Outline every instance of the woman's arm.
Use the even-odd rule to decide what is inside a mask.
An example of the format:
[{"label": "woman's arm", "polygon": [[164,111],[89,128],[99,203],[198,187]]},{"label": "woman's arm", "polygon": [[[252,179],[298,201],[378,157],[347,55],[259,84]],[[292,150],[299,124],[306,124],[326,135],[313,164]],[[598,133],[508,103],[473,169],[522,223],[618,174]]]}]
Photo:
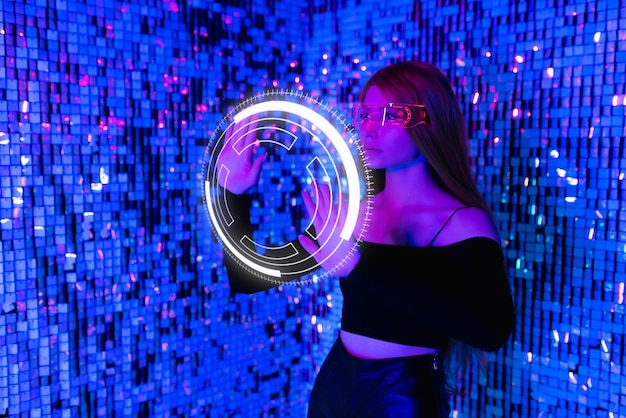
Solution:
[{"label": "woman's arm", "polygon": [[359,265],[353,273],[353,277],[369,277],[367,287],[373,303],[376,299],[385,306],[395,306],[415,321],[421,322],[446,335],[486,351],[495,351],[506,342],[515,325],[515,312],[500,245],[490,238],[472,238],[450,246],[425,248],[386,246],[376,247],[374,251],[364,251]]},{"label": "woman's arm", "polygon": [[[280,272],[280,276],[268,275],[246,264],[245,260],[238,259],[224,246],[224,262],[232,292],[250,294],[266,290],[291,281],[317,269],[318,265],[313,257],[303,248],[298,239],[294,239],[286,246],[279,248],[269,248],[260,256],[253,257],[252,261],[258,266]],[[250,212],[251,200],[249,195],[245,194],[238,195],[225,191],[224,205],[228,206],[228,211],[232,217],[232,223],[228,229],[228,233],[234,242],[238,243],[249,242],[248,253],[257,254],[257,249],[252,246],[250,241],[242,238],[247,237],[252,237],[252,227],[250,221]],[[280,263],[275,263],[271,260],[280,260]]]}]

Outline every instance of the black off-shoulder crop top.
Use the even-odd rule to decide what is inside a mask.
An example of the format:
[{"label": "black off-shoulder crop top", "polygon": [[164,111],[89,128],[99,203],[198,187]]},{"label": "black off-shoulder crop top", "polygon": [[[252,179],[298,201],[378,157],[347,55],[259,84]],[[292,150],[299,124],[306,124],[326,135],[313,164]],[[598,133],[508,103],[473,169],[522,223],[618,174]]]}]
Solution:
[{"label": "black off-shoulder crop top", "polygon": [[448,246],[432,247],[414,247],[377,244],[365,242],[361,243],[362,253],[358,264],[348,277],[339,279],[344,298],[341,329],[354,333],[378,339],[402,344],[436,348],[445,348],[451,337],[484,350],[491,351],[498,349],[506,342],[514,326],[515,315],[510,289],[506,275],[500,245],[490,238],[475,237]]}]

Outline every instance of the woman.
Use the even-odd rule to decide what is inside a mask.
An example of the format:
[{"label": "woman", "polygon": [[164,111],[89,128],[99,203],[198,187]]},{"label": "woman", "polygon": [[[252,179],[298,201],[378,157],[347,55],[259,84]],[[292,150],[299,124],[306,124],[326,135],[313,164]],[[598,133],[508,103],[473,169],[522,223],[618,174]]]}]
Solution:
[{"label": "woman", "polygon": [[[505,270],[499,235],[486,202],[477,190],[470,170],[465,122],[449,82],[435,66],[421,62],[405,62],[390,65],[376,72],[362,89],[355,122],[368,166],[377,174],[378,192],[370,198],[368,224],[357,252],[338,268],[337,258],[318,250],[317,242],[304,233],[297,242],[308,254],[312,254],[339,277],[344,299],[340,334],[316,378],[309,404],[309,417],[445,417],[450,411],[442,362],[452,342],[490,351],[500,348],[508,339],[514,324],[514,309]],[[249,160],[236,174],[238,187],[229,198],[236,207],[246,207],[240,196],[258,180],[263,158],[253,159],[251,153]],[[226,259],[231,287],[238,291],[255,292],[271,285],[247,278],[243,270]],[[333,210],[328,189],[322,186],[317,209],[323,212]],[[306,193],[303,200],[311,217],[316,207]],[[324,215],[313,219],[313,226],[320,229]],[[361,221],[366,217],[362,208]]]}]

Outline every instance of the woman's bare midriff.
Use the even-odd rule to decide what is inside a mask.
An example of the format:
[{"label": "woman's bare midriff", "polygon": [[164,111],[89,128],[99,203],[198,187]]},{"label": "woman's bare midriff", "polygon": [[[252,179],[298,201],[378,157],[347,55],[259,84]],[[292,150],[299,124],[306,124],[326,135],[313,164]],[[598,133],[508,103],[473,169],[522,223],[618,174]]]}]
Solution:
[{"label": "woman's bare midriff", "polygon": [[419,355],[436,354],[439,350],[432,348],[406,345],[380,340],[341,330],[340,335],[341,341],[348,352],[353,356],[366,359],[382,359],[413,356]]}]

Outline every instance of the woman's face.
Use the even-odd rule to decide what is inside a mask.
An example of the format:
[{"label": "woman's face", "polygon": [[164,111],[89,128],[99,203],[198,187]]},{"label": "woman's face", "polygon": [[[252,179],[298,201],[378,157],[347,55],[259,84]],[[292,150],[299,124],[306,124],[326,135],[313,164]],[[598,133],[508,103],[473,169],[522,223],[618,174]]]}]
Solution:
[{"label": "woman's face", "polygon": [[[406,166],[415,161],[419,155],[419,151],[405,128],[394,126],[381,126],[380,118],[376,117],[371,119],[364,120],[357,125],[367,164],[371,169],[391,169]],[[364,100],[363,105],[387,104],[394,101],[386,97],[378,87],[372,86],[367,92]]]}]

